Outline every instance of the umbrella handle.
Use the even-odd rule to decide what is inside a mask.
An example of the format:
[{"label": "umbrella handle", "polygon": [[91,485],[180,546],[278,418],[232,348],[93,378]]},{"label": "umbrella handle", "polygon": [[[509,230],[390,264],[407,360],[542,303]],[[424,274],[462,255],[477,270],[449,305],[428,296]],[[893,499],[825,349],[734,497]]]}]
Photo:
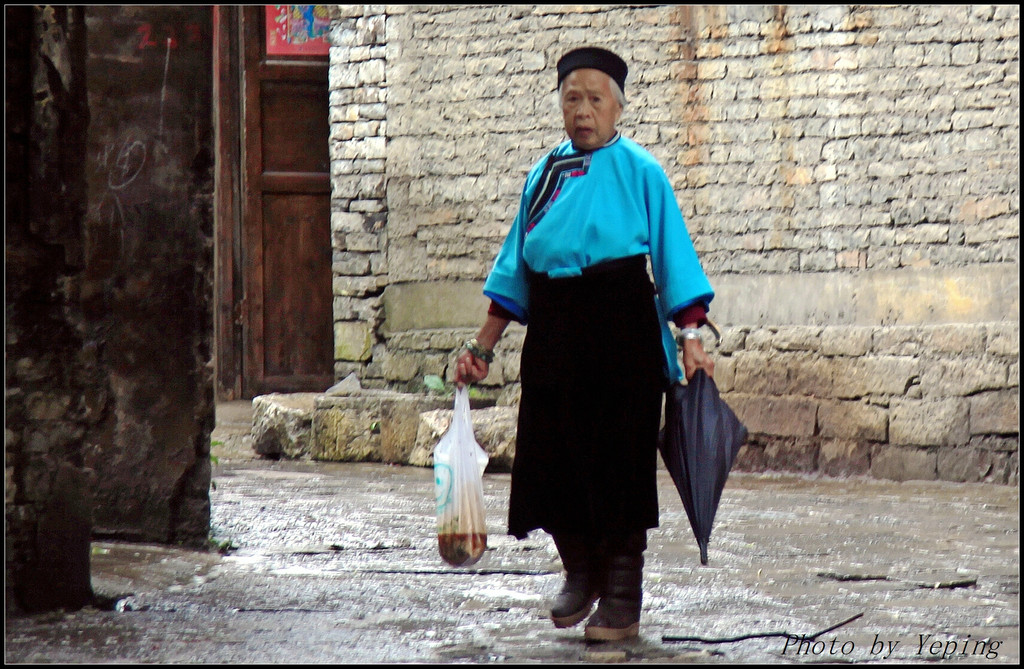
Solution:
[{"label": "umbrella handle", "polygon": [[709,317],[711,316],[706,316],[707,325],[712,331],[716,338],[716,341],[721,341],[721,332],[719,326]]}]

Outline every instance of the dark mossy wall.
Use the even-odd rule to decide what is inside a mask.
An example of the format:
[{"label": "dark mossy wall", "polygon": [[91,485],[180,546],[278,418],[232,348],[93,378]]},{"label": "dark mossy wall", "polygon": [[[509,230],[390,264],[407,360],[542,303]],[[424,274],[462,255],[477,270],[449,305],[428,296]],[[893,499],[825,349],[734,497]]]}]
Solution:
[{"label": "dark mossy wall", "polygon": [[5,434],[6,606],[8,611],[79,607],[93,601],[89,572],[90,540],[99,536],[203,547],[209,532],[210,437],[214,421],[211,351],[213,193],[211,7],[26,7],[6,7],[6,35],[5,376]]}]

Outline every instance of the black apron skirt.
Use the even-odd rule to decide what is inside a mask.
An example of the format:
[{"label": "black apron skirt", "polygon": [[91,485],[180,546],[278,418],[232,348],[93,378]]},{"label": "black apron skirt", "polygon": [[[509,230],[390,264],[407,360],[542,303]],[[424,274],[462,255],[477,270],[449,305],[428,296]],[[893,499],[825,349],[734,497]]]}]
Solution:
[{"label": "black apron skirt", "polygon": [[647,273],[645,256],[634,256],[587,268],[582,276],[556,279],[532,272],[529,277],[530,315],[521,360],[521,396],[509,511],[509,533],[521,539],[531,530],[542,529],[550,533],[623,534],[658,526],[656,470],[657,440],[666,380],[664,355],[653,287]]}]

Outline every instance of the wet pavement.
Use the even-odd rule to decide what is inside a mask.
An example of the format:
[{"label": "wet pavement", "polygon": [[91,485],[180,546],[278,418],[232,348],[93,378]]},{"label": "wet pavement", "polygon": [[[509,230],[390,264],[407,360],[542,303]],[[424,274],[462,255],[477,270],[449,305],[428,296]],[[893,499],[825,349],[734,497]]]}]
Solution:
[{"label": "wet pavement", "polygon": [[246,442],[244,413],[231,434],[231,417],[219,412],[212,506],[213,539],[228,552],[199,552],[152,545],[99,542],[93,544],[93,589],[112,603],[111,610],[88,609],[9,618],[5,622],[5,662],[290,663],[568,663],[587,662],[710,663],[887,662],[1016,663],[1019,659],[1019,490],[1010,486],[732,474],[725,490],[711,541],[709,566],[702,568],[688,521],[667,472],[660,472],[661,526],[649,533],[641,639],[613,644],[585,644],[581,627],[555,630],[545,608],[561,587],[560,563],[549,537],[539,532],[520,542],[503,534],[510,476],[498,473],[484,476],[489,535],[486,556],[470,569],[450,567],[439,558],[434,520],[432,469],[384,465],[269,461],[254,459]]}]

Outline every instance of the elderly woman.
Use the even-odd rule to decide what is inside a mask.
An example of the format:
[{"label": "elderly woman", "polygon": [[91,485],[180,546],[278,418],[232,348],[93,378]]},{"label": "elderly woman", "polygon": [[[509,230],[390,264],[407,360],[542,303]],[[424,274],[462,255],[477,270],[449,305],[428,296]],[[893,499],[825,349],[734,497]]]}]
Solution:
[{"label": "elderly woman", "polygon": [[511,319],[527,325],[521,363],[521,396],[509,508],[509,533],[522,540],[531,530],[542,529],[551,534],[566,572],[565,584],[550,612],[556,627],[573,626],[588,616],[596,600],[599,606],[584,628],[588,640],[618,640],[638,636],[642,594],[642,570],[647,530],[658,526],[656,478],[657,442],[664,391],[683,377],[669,320],[684,328],[683,365],[687,379],[700,367],[712,376],[714,365],[703,349],[698,331],[714,293],[701,267],[665,173],[651,154],[615,130],[625,103],[626,62],[608,50],[590,47],[567,52],[557,64],[558,88],[567,140],[544,156],[528,173],[517,215],[483,289],[492,302],[482,328],[456,361],[455,382],[466,385],[485,378],[497,342]]}]

